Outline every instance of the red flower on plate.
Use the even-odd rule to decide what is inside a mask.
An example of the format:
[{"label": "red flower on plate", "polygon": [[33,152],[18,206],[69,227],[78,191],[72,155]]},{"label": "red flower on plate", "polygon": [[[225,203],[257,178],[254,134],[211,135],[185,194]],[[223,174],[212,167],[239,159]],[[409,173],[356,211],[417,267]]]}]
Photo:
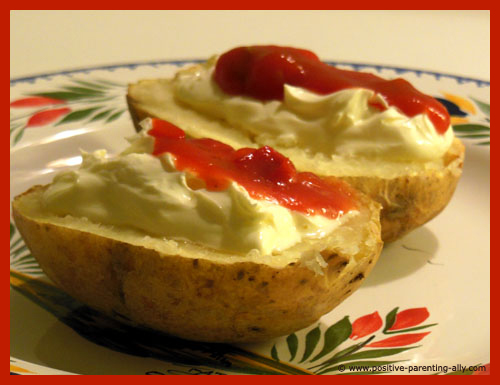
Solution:
[{"label": "red flower on plate", "polygon": [[[370,342],[375,338],[375,334],[362,344],[369,348],[378,347],[389,347],[406,346],[420,341],[431,332],[415,333],[410,333],[417,330],[427,328],[436,324],[421,325],[430,315],[426,307],[414,308],[408,309],[398,312],[398,308],[395,308],[386,315],[386,324],[383,330],[383,334],[399,334],[378,341]],[[382,319],[376,310],[374,313],[368,314],[357,319],[352,324],[352,331],[349,339],[356,340],[376,332],[382,327],[383,323]]]},{"label": "red flower on plate", "polygon": [[394,336],[378,341],[366,345],[366,347],[391,347],[406,346],[418,342],[423,339],[427,335],[431,332],[425,332],[423,333],[418,333],[406,334]]},{"label": "red flower on plate", "polygon": [[406,329],[420,324],[424,321],[429,317],[429,313],[426,307],[418,308],[407,309],[400,312],[396,314],[396,317],[394,323],[387,331],[393,331],[397,330]]},{"label": "red flower on plate", "polygon": [[21,108],[40,107],[50,105],[64,104],[65,100],[58,99],[45,97],[26,97],[28,98],[19,99],[10,103],[10,106],[16,108]]},{"label": "red flower on plate", "polygon": [[61,117],[69,113],[71,109],[67,107],[53,109],[41,111],[36,113],[30,117],[25,127],[30,127],[41,126],[49,124],[55,121]]},{"label": "red flower on plate", "polygon": [[352,323],[352,332],[349,338],[355,340],[356,340],[365,336],[373,333],[382,327],[383,323],[382,319],[377,311],[373,312],[375,313],[368,314],[357,319]]}]

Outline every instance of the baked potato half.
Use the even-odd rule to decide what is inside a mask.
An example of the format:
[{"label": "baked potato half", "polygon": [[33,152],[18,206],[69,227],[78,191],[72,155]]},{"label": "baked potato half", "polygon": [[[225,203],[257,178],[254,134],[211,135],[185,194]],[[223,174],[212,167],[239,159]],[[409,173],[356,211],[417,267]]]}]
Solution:
[{"label": "baked potato half", "polygon": [[148,327],[186,339],[215,342],[256,342],[287,334],[310,325],[331,310],[356,290],[375,265],[382,248],[379,218],[380,206],[368,198],[360,195],[360,213],[335,230],[321,254],[325,262],[320,269],[312,269],[299,260],[290,260],[283,256],[268,256],[256,261],[229,255],[222,257],[211,251],[194,245],[177,244],[172,248],[171,241],[152,237],[130,229],[124,229],[91,222],[84,218],[54,215],[44,210],[41,197],[46,186],[36,186],[13,200],[13,215],[16,225],[33,255],[49,278],[70,295],[88,305],[121,320],[128,319],[131,323]]},{"label": "baked potato half", "polygon": [[[426,223],[440,213],[450,201],[461,175],[464,160],[465,148],[459,139],[454,138],[452,146],[442,158],[427,162],[400,162],[380,160],[356,160],[334,159],[309,155],[299,148],[280,147],[273,142],[272,146],[289,158],[299,171],[309,171],[323,177],[334,176],[343,179],[382,205],[381,220],[383,242],[390,242],[400,238],[412,230]],[[167,120],[182,127],[188,135],[196,138],[209,137],[225,143],[235,148],[246,147],[257,147],[270,143],[261,143],[257,137],[231,126],[222,120],[210,117],[185,105],[174,96],[172,79],[145,79],[128,86],[127,100],[129,111],[136,129],[140,130],[139,122],[148,116]]]}]

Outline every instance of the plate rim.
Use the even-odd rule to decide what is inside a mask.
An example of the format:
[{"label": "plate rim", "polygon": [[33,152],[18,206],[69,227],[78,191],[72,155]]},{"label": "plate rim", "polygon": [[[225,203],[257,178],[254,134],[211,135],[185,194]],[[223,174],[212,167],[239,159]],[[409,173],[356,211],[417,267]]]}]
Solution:
[{"label": "plate rim", "polygon": [[[170,64],[179,66],[190,63],[203,63],[206,59],[163,59],[161,60],[130,62],[91,66],[87,67],[72,68],[64,70],[50,71],[32,75],[10,78],[10,87],[20,83],[33,82],[38,79],[54,77],[54,76],[67,75],[103,70],[113,71],[119,69],[135,69],[141,66],[153,66],[153,67]],[[431,75],[437,80],[443,77],[456,80],[459,84],[468,83],[474,83],[479,87],[490,87],[490,80],[487,80],[448,73],[444,72],[398,66],[393,66],[384,64],[344,61],[336,61],[326,60],[325,62],[331,65],[338,66],[349,66],[357,70],[368,68],[373,68],[378,71],[385,70],[391,70],[397,73],[414,72],[417,76],[426,75]]]}]

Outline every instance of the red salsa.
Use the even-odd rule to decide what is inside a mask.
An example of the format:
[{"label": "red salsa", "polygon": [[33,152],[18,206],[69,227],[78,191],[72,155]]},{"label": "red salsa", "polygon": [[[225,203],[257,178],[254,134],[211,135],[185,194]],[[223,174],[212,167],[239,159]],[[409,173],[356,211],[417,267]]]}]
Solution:
[{"label": "red salsa", "polygon": [[[312,51],[288,47],[270,46],[251,46],[232,49],[219,57],[214,72],[214,80],[225,93],[232,95],[249,96],[263,101],[276,100],[283,100],[284,94],[284,84],[301,87],[322,95],[350,88],[363,88],[372,90],[383,97],[388,105],[396,107],[405,114],[410,117],[425,113],[433,123],[438,133],[444,134],[450,125],[450,117],[445,107],[434,98],[418,91],[406,80],[399,78],[392,80],[386,80],[375,75],[361,72],[338,69],[321,61]],[[374,101],[372,105],[381,110],[385,109],[384,105]]]},{"label": "red salsa", "polygon": [[175,167],[181,171],[187,171],[204,181],[206,190],[221,191],[227,189],[233,180],[242,186],[253,199],[266,200],[280,205],[289,209],[311,215],[321,215],[333,219],[349,211],[357,208],[357,193],[348,184],[333,178],[323,179],[309,172],[297,172],[290,160],[268,146],[257,149],[251,148],[243,148],[236,150],[226,144],[210,139],[196,139],[186,138],[184,131],[169,122],[153,118],[153,126],[147,133],[155,138],[153,155],[159,156],[164,153],[171,153],[175,159]]}]

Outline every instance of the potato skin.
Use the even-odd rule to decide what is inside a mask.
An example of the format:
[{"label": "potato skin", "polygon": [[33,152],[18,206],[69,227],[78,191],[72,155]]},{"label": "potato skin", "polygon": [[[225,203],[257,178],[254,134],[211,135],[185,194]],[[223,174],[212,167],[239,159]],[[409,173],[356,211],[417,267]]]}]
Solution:
[{"label": "potato skin", "polygon": [[150,115],[140,107],[140,103],[134,99],[133,95],[134,85],[129,85],[127,94],[126,99],[127,104],[129,113],[131,117],[134,127],[137,132],[140,132],[142,128],[140,125],[141,121],[149,117],[155,117]]},{"label": "potato skin", "polygon": [[[382,205],[381,219],[382,229],[382,240],[386,243],[392,242],[402,237],[409,232],[423,225],[441,212],[449,202],[455,190],[461,175],[463,164],[465,148],[459,139],[455,138],[451,148],[444,157],[444,170],[427,170],[417,174],[405,175],[396,178],[386,179],[372,176],[350,177],[340,177]],[[158,84],[158,88],[163,84],[168,84],[169,80],[165,79],[157,79],[153,84],[151,80],[138,81],[138,83],[129,85],[127,97],[128,108],[137,132],[141,129],[139,122],[148,117],[155,117],[142,107],[146,101],[137,99],[137,95],[141,96],[143,92],[154,84]],[[312,171],[310,170],[302,170],[298,167],[299,171]],[[323,175],[324,178],[330,175]]]},{"label": "potato skin", "polygon": [[406,175],[391,179],[384,179],[376,177],[341,177],[357,189],[363,192],[382,205],[381,218],[382,238],[385,243],[394,241],[427,222],[440,213],[448,204],[455,190],[461,175],[464,160],[465,148],[461,141],[455,137],[452,146],[445,156],[445,167],[441,170],[430,170],[414,175]]},{"label": "potato skin", "polygon": [[205,259],[197,259],[162,254],[154,250],[45,222],[35,220],[24,214],[19,203],[20,196],[13,201],[13,212],[15,223],[26,243],[44,271],[59,287],[78,300],[109,315],[127,317],[132,323],[148,327],[187,339],[212,342],[256,342],[287,334],[307,326],[332,309],[357,289],[376,263],[382,247],[378,217],[379,206],[371,202],[372,220],[366,227],[367,239],[373,243],[372,247],[364,247],[357,263],[348,264],[350,257],[330,252],[323,254],[328,264],[321,276],[306,268],[293,263],[281,268],[249,262],[221,264]]}]

